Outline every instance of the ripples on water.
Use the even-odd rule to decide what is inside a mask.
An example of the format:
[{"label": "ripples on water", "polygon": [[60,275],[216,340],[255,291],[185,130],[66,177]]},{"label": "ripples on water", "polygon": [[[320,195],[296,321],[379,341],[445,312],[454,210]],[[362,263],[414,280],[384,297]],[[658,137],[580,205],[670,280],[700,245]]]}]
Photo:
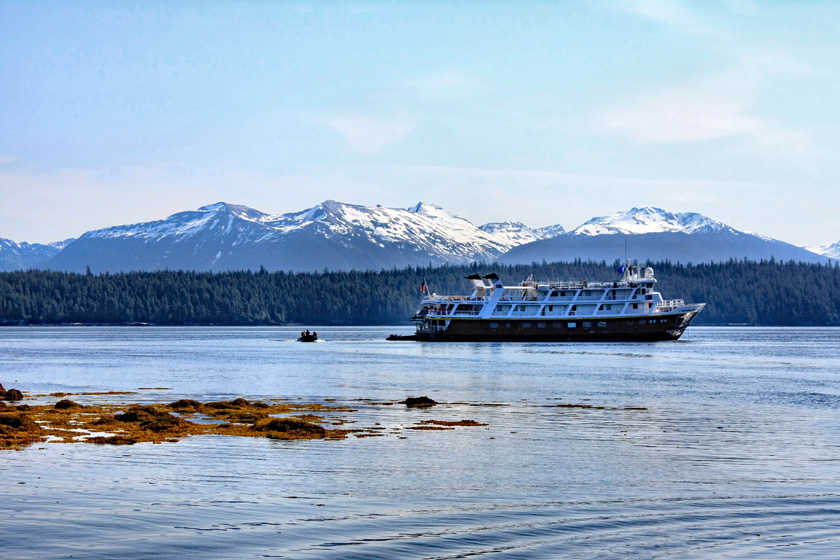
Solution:
[{"label": "ripples on water", "polygon": [[[382,437],[333,441],[281,441],[203,436],[160,445],[109,446],[37,444],[21,452],[1,451],[0,549],[4,558],[184,557],[189,558],[497,558],[763,558],[840,557],[840,417],[840,331],[833,329],[691,329],[680,342],[645,344],[429,344],[384,342],[391,329],[323,329],[323,343],[294,344],[295,329],[76,328],[4,329],[0,341],[4,385],[35,393],[169,388],[126,396],[77,397],[80,402],[108,399],[165,402],[186,398],[201,399],[297,397],[317,401],[330,397],[357,410],[345,417],[362,426],[384,426]],[[404,429],[426,419],[449,420],[473,419],[489,425],[434,432]],[[374,404],[424,394],[449,404],[422,411]]]}]

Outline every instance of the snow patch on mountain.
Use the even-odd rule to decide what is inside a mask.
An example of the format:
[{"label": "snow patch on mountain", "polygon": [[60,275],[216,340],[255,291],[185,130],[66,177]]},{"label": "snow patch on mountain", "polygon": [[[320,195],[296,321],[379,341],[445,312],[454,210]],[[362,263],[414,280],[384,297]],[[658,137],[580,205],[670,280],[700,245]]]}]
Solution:
[{"label": "snow patch on mountain", "polygon": [[480,230],[492,235],[501,240],[504,240],[511,247],[539,240],[551,238],[566,231],[559,225],[550,226],[543,228],[532,229],[520,222],[493,222],[479,226]]},{"label": "snow patch on mountain", "polygon": [[445,244],[450,243],[456,246],[469,246],[480,253],[488,249],[492,252],[505,249],[505,244],[481,232],[470,222],[451,213],[438,206],[422,202],[408,209],[400,209],[354,205],[328,200],[308,210],[286,214],[261,221],[269,232],[273,232],[262,239],[270,239],[276,236],[312,229],[328,238],[339,236],[365,237],[378,244],[384,241],[397,243],[409,241],[428,246],[437,245],[438,250],[445,251]]},{"label": "snow patch on mountain", "polygon": [[171,237],[177,237],[179,241],[184,241],[209,229],[213,229],[222,216],[227,223],[229,217],[238,217],[237,207],[221,203],[205,206],[196,211],[182,212],[173,215],[164,220],[106,228],[89,232],[83,235],[81,239],[104,239],[137,238],[147,240],[159,240]]},{"label": "snow patch on mountain", "polygon": [[221,202],[201,207],[195,211],[177,213],[164,220],[109,228],[86,233],[84,239],[107,239],[134,238],[146,242],[168,240],[177,244],[189,243],[206,244],[211,239],[233,245],[260,244],[282,241],[290,236],[312,236],[333,241],[340,246],[357,247],[358,242],[368,242],[380,248],[391,247],[396,250],[408,250],[429,255],[442,262],[459,263],[493,260],[514,246],[545,238],[563,229],[559,225],[534,231],[521,224],[482,229],[437,205],[421,202],[407,209],[363,206],[328,200],[306,210],[273,216],[244,206]]},{"label": "snow patch on mountain", "polygon": [[0,271],[23,270],[33,268],[37,268],[55,255],[75,239],[71,239],[45,244],[21,242],[17,242],[10,239],[0,239]]},{"label": "snow patch on mountain", "polygon": [[556,225],[547,226],[540,228],[535,229],[536,232],[541,235],[543,239],[548,239],[556,237],[563,234],[567,233],[563,226],[559,224],[554,224]]},{"label": "snow patch on mountain", "polygon": [[808,248],[808,250],[832,259],[840,259],[840,241],[832,244],[819,247],[812,248]]},{"label": "snow patch on mountain", "polygon": [[693,233],[714,232],[725,230],[736,231],[721,223],[696,213],[672,213],[658,208],[650,207],[634,208],[627,211],[614,214],[610,216],[593,218],[570,232],[574,235],[582,235],[639,234],[669,232]]}]

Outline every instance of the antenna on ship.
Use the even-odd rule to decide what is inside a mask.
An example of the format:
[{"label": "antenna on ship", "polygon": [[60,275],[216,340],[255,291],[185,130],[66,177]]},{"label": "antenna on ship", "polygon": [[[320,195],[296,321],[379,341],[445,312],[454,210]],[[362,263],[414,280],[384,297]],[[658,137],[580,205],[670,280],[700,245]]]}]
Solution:
[{"label": "antenna on ship", "polygon": [[627,256],[627,237],[626,233],[624,238],[625,244],[625,258],[623,264],[619,267],[618,272],[623,274],[622,281],[628,281],[631,277],[633,272],[632,267],[629,260]]}]

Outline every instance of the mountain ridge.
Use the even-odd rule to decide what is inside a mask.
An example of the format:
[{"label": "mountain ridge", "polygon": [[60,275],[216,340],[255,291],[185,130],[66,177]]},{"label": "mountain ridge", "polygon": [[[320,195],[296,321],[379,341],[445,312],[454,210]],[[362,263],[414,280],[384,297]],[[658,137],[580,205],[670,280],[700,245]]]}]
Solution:
[{"label": "mountain ridge", "polygon": [[[40,267],[56,270],[106,272],[173,269],[218,271],[248,269],[298,271],[391,269],[397,267],[471,263],[476,262],[513,264],[580,259],[611,262],[624,256],[627,241],[630,256],[642,260],[669,260],[677,262],[709,262],[747,258],[827,262],[829,256],[756,234],[741,231],[695,212],[673,213],[654,207],[636,207],[607,216],[595,217],[567,232],[560,224],[533,229],[520,222],[493,222],[479,226],[435,204],[422,201],[408,208],[369,207],[327,200],[308,209],[282,214],[270,214],[242,205],[220,202],[173,214],[165,219],[92,230],[71,241],[39,246],[0,239],[0,271]],[[820,249],[840,251],[840,242]]]},{"label": "mountain ridge", "polygon": [[361,206],[328,200],[306,210],[279,215],[268,214],[243,206],[221,202],[201,207],[197,210],[173,214],[164,220],[106,228],[86,233],[46,263],[47,267],[63,270],[119,271],[176,268],[204,270],[257,269],[264,267],[269,270],[376,269],[423,264],[460,264],[477,261],[492,262],[514,245],[512,240],[484,232],[467,220],[433,204],[422,202],[407,209]]},{"label": "mountain ridge", "polygon": [[840,241],[831,244],[815,248],[809,248],[809,250],[816,253],[832,259],[840,259]]},{"label": "mountain ridge", "polygon": [[11,270],[23,270],[34,267],[50,259],[75,239],[71,239],[45,244],[21,242],[17,242],[10,239],[0,238],[0,271]]},{"label": "mountain ridge", "polygon": [[758,234],[738,230],[700,214],[691,212],[675,214],[655,207],[634,208],[605,217],[593,218],[564,235],[515,247],[500,257],[499,262],[505,264],[526,264],[543,261],[571,261],[579,258],[610,262],[625,255],[637,260],[688,262],[719,262],[735,259],[759,260],[772,258],[783,261],[792,260],[800,262],[827,262],[827,258],[812,251]]},{"label": "mountain ridge", "polygon": [[634,207],[624,212],[619,212],[610,216],[593,218],[568,233],[575,235],[636,234],[675,232],[693,233],[708,232],[713,232],[725,230],[736,231],[732,228],[700,214],[692,212],[674,214],[656,207]]}]

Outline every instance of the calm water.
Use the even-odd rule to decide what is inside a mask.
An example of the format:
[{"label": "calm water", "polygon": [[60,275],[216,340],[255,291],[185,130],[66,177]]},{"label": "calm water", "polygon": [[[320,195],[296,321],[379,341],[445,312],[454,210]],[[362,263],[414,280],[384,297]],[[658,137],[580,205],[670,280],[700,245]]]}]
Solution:
[{"label": "calm water", "polygon": [[[185,397],[199,400],[291,398],[320,402],[328,398],[357,410],[345,415],[360,427],[383,426],[383,436],[332,441],[285,441],[204,436],[158,445],[112,446],[37,444],[22,451],[0,451],[0,555],[4,558],[148,558],[466,558],[839,558],[840,542],[840,329],[691,328],[681,341],[639,344],[440,344],[384,341],[396,328],[322,329],[317,345],[292,342],[300,328],[73,328],[7,328],[0,330],[0,383],[31,393],[136,390],[136,395],[73,397],[80,402],[169,402]],[[489,425],[434,432],[404,429],[426,420],[476,420]],[[426,411],[374,404],[422,394],[447,404]],[[584,404],[602,408],[565,408],[557,404]]]}]

